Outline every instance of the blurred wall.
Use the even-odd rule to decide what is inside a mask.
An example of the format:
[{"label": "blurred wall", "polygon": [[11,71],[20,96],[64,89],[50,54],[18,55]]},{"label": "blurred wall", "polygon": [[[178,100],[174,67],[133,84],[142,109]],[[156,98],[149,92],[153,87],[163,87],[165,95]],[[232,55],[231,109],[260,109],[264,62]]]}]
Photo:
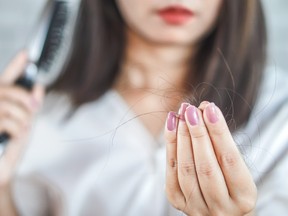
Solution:
[{"label": "blurred wall", "polygon": [[264,4],[264,8],[266,15],[266,20],[268,28],[269,51],[269,55],[270,63],[274,65],[279,66],[286,70],[288,72],[288,0],[261,0]]},{"label": "blurred wall", "polygon": [[31,31],[45,1],[46,0],[0,0],[0,72],[15,54],[18,51],[25,46],[25,44],[29,38],[28,36]]},{"label": "blurred wall", "polygon": [[[0,0],[0,71],[2,71],[3,67],[7,64],[14,54],[25,45],[32,27],[34,23],[45,0]],[[269,32],[269,55],[271,63],[281,67],[288,71],[288,12],[288,0],[262,0],[264,4],[264,8],[266,13]]]}]

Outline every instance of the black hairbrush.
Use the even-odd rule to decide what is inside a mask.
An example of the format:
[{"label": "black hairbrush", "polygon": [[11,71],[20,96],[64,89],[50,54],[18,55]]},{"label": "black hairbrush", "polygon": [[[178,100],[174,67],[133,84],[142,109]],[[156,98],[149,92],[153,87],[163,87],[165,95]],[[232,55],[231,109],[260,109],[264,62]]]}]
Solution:
[{"label": "black hairbrush", "polygon": [[[22,77],[17,80],[15,84],[24,88],[28,90],[32,89],[35,82],[39,82],[46,85],[56,78],[58,74],[57,74],[55,66],[55,62],[59,61],[60,57],[61,49],[63,50],[64,40],[65,31],[67,31],[67,24],[71,17],[71,10],[67,1],[59,0],[48,0],[44,7],[43,11],[38,22],[37,23],[36,27],[32,33],[33,36],[30,40],[27,48],[29,60]],[[0,147],[6,144],[10,137],[8,133],[2,133],[0,136]],[[63,57],[61,60],[63,61]]]}]

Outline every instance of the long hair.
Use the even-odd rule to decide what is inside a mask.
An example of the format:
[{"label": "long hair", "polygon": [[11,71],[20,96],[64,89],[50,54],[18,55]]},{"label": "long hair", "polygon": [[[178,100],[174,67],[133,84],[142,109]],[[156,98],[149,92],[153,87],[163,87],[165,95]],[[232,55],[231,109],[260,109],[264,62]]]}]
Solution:
[{"label": "long hair", "polygon": [[[214,101],[224,113],[227,121],[234,124],[229,124],[231,130],[235,130],[235,125],[239,126],[246,123],[250,115],[256,99],[264,68],[266,57],[266,30],[262,7],[259,0],[240,0],[234,1],[224,0],[218,21],[211,33],[202,40],[199,51],[191,64],[191,73],[188,78],[187,95],[195,103],[203,100]],[[52,90],[69,93],[76,108],[83,104],[97,99],[113,86],[120,70],[126,45],[125,24],[114,0],[82,0],[78,22],[75,29],[72,53],[59,79],[51,86]]]}]

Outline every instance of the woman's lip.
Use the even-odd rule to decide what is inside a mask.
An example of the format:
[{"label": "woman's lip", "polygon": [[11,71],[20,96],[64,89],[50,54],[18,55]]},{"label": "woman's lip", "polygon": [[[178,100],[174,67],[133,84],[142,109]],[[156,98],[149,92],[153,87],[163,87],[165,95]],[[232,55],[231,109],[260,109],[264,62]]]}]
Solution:
[{"label": "woman's lip", "polygon": [[193,11],[190,10],[184,7],[175,6],[171,6],[158,11],[158,15],[167,23],[173,25],[181,25],[185,23],[191,19],[194,15]]}]

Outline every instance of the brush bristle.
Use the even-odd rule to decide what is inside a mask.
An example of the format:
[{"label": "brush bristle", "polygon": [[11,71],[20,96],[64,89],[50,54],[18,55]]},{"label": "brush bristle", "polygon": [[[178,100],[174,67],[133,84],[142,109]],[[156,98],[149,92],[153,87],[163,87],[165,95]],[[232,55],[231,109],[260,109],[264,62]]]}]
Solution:
[{"label": "brush bristle", "polygon": [[64,28],[68,20],[68,3],[64,1],[56,1],[55,0],[53,8],[54,7],[52,18],[50,24],[41,56],[37,64],[39,68],[44,71],[48,72],[61,46],[63,40],[64,34]]}]

